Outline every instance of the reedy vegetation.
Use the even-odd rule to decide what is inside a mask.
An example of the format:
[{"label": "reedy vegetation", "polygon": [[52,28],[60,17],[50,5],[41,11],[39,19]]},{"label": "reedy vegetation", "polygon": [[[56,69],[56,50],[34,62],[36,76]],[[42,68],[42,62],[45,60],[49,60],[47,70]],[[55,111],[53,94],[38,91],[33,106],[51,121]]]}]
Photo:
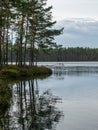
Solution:
[{"label": "reedy vegetation", "polygon": [[[16,65],[20,66],[20,67],[25,65],[26,63],[26,57],[28,52],[29,54],[29,65],[32,66],[34,65],[34,61],[36,58],[39,50],[43,49],[44,48],[50,48],[56,46],[56,43],[53,42],[54,38],[54,36],[61,34],[63,30],[63,28],[59,30],[53,29],[53,25],[57,22],[53,21],[52,20],[52,14],[51,12],[52,6],[47,7],[47,0],[0,0],[0,67],[1,69],[4,64],[8,65],[8,56],[9,54],[11,58],[11,62],[12,64],[13,54],[15,57],[15,61]],[[14,55],[13,53],[14,51]]]}]

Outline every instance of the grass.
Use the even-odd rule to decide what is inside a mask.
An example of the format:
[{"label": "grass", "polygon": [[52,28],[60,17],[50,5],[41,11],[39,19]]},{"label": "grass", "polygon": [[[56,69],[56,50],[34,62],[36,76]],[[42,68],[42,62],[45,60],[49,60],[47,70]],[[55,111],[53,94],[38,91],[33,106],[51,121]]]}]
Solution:
[{"label": "grass", "polygon": [[52,72],[50,69],[43,66],[38,67],[34,66],[32,67],[26,66],[20,67],[13,65],[9,65],[7,66],[3,66],[1,70],[0,71],[0,78],[3,79],[18,79],[23,78],[36,77],[48,75],[50,75]]}]

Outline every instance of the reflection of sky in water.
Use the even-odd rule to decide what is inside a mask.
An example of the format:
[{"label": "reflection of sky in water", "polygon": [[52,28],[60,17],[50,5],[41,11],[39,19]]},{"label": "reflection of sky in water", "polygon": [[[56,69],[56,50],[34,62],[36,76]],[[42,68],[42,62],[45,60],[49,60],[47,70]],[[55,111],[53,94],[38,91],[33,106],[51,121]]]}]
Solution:
[{"label": "reflection of sky in water", "polygon": [[59,111],[58,107],[55,105],[62,100],[57,96],[54,95],[49,91],[48,90],[40,94],[37,83],[37,79],[33,79],[31,80],[25,81],[21,81],[11,86],[12,88],[12,96],[11,105],[6,115],[2,120],[4,120],[4,124],[1,126],[5,129],[3,130],[13,130],[11,129],[20,130],[51,130],[49,129],[53,130],[56,125],[59,121],[62,116],[62,111]]},{"label": "reflection of sky in water", "polygon": [[[28,81],[23,81],[15,84],[12,88],[13,91],[12,96],[13,98],[11,107],[9,112],[10,116],[9,117],[10,121],[8,125],[10,126],[10,129],[15,128],[18,130],[28,130],[29,128],[28,127],[30,123],[31,125],[32,118],[37,116],[35,124],[37,123],[37,127],[39,123],[45,130],[49,130],[47,126],[46,128],[47,117],[52,117],[49,121],[54,119],[54,114],[56,116],[57,116],[59,112],[59,116],[60,118],[60,114],[62,115],[61,111],[63,111],[64,116],[63,119],[59,118],[60,119],[60,123],[57,122],[58,125],[55,124],[53,120],[53,125],[49,125],[57,128],[55,129],[58,130],[97,130],[98,128],[98,76],[98,71],[96,67],[94,69],[94,66],[89,68],[84,66],[84,63],[80,64],[79,62],[78,67],[75,67],[76,63],[72,63],[72,67],[71,64],[69,63],[71,67],[67,67],[67,71],[62,69],[63,70],[55,70],[55,72],[49,77],[45,79],[32,80]],[[56,101],[52,99],[56,97],[62,98],[62,103],[59,103],[55,104],[55,102]],[[54,101],[53,104],[53,109],[50,108],[52,107],[48,107],[49,103],[49,101],[51,106],[51,104],[50,99]],[[42,99],[43,101],[48,101],[44,107],[44,102],[42,106]],[[46,94],[46,97],[44,94],[44,100],[43,100],[42,95],[44,91]],[[48,109],[49,108],[50,111],[49,116],[46,113]],[[40,115],[41,109],[44,114]],[[46,90],[51,90],[50,93],[50,97],[48,91]],[[35,126],[33,123],[31,130]],[[43,123],[44,120],[44,126],[40,124]],[[51,113],[51,110],[53,110],[53,113]],[[25,126],[25,129],[21,127]],[[98,66],[97,64],[93,64],[97,66]],[[35,101],[32,99],[36,99]],[[37,130],[41,130],[41,128],[39,129]],[[55,107],[54,104],[56,105]],[[33,107],[33,112],[32,110]]]},{"label": "reflection of sky in water", "polygon": [[63,101],[62,101],[63,103],[59,106],[62,111],[63,109],[64,115],[64,120],[60,123],[58,124],[57,129],[58,130],[62,129],[63,130],[97,130],[98,128],[98,73],[92,72],[94,73],[87,72],[89,73],[85,73],[79,73],[78,75],[75,73],[73,73],[69,75],[65,74],[64,76],[64,73],[58,76],[57,75],[53,75],[48,78],[43,80],[44,81],[39,80],[39,83],[38,81],[40,88],[39,86],[40,91],[46,90],[47,89],[51,89],[52,92],[57,95],[61,97],[62,97]]}]

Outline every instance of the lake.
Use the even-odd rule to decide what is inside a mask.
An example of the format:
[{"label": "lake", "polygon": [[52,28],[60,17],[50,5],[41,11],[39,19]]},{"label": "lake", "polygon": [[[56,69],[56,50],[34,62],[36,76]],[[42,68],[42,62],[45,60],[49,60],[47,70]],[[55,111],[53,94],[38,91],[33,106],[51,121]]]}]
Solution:
[{"label": "lake", "polygon": [[97,130],[98,128],[98,62],[64,62],[63,61],[62,66],[58,66],[58,63],[54,62],[41,62],[43,63],[38,63],[38,65],[45,65],[53,69],[53,74],[50,76],[46,78],[27,80],[29,81],[21,81],[12,85],[11,83],[12,90],[12,93],[11,106],[9,110],[4,118],[3,130],[36,130],[69,130]]}]

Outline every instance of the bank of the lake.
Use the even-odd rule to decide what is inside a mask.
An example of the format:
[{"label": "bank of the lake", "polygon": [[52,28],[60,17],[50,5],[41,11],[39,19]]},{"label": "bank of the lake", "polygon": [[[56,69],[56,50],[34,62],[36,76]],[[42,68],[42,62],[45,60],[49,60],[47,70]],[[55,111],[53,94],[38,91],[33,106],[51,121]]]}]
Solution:
[{"label": "bank of the lake", "polygon": [[[65,68],[64,69],[60,67],[58,70],[57,66],[53,71],[52,75],[46,78],[45,79],[41,77],[35,79],[33,78],[25,79],[27,80],[15,78],[11,80],[0,79],[0,88],[1,86],[0,93],[0,100],[2,104],[2,109],[0,104],[1,115],[0,116],[0,130],[11,129],[23,130],[40,129],[38,128],[43,129],[51,130],[49,129],[62,130],[66,129],[69,130],[97,130],[98,128],[98,62],[63,62]],[[49,63],[43,62],[40,63],[38,63],[38,66],[42,65],[51,67],[58,64],[59,63],[47,62]],[[60,99],[57,103],[55,99]],[[6,108],[4,113],[3,108]],[[3,88],[4,89],[5,89],[5,94],[4,92]],[[5,101],[3,99],[5,96]],[[2,103],[5,102],[5,105]],[[53,105],[52,103],[51,101],[53,101]],[[11,91],[11,95],[8,94],[10,94]]]},{"label": "bank of the lake", "polygon": [[8,66],[3,66],[1,70],[0,71],[0,79],[15,79],[26,78],[43,76],[47,75],[51,75],[52,74],[52,70],[44,66],[31,66],[33,67],[27,66],[20,67],[13,65],[6,65]]},{"label": "bank of the lake", "polygon": [[42,77],[46,77],[52,74],[52,73],[51,69],[49,69],[43,66],[37,67],[36,66],[30,67],[26,66],[22,67],[18,67],[14,65],[10,65],[6,66],[3,66],[1,70],[0,71],[0,126],[1,128],[3,124],[3,120],[2,120],[7,111],[11,104],[12,92],[12,88],[9,87],[9,84],[12,84],[19,81],[21,78],[21,80],[26,79]]}]

